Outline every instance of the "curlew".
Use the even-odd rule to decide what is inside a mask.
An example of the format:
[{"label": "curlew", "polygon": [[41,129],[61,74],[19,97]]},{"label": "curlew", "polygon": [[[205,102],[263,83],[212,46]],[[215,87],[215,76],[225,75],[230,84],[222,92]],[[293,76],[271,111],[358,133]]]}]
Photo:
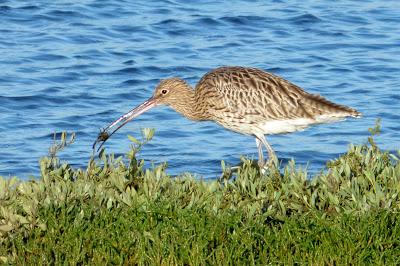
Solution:
[{"label": "curlew", "polygon": [[[311,125],[338,121],[348,117],[360,117],[361,113],[349,107],[331,102],[319,95],[311,94],[283,78],[256,68],[240,67],[221,67],[210,71],[203,76],[197,84],[194,90],[183,80],[179,78],[171,78],[163,80],[157,86],[153,95],[147,100],[135,108],[123,115],[108,126],[100,133],[93,147],[100,142],[104,144],[106,140],[120,128],[139,115],[158,105],[167,105],[190,120],[200,121],[211,120],[228,129],[242,134],[254,136],[258,151],[258,163],[261,168],[265,166],[262,145],[266,148],[270,161],[276,161],[276,156],[271,146],[266,139],[264,135],[288,133],[303,130]],[[116,128],[110,133],[112,128]]]}]

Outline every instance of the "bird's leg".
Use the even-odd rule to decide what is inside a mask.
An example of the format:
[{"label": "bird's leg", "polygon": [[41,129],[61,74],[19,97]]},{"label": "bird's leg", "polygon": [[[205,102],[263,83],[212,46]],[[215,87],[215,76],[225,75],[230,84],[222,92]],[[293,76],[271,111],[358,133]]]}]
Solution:
[{"label": "bird's leg", "polygon": [[266,140],[264,135],[258,135],[260,136],[256,136],[256,140],[257,138],[266,148],[268,152],[268,163],[274,163],[276,166],[278,161],[275,153],[270,144]]},{"label": "bird's leg", "polygon": [[264,166],[265,162],[264,162],[262,146],[262,142],[256,137],[255,139],[258,150],[258,164],[261,169]]}]

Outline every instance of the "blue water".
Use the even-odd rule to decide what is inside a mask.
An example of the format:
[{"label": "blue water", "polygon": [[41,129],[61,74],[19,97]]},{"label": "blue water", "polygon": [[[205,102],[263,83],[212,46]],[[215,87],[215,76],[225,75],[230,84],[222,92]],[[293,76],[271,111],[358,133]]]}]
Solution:
[{"label": "blue water", "polygon": [[[186,79],[193,86],[207,70],[223,65],[238,65],[258,67],[280,75],[311,92],[320,94],[335,102],[351,106],[364,113],[364,118],[338,123],[318,126],[298,133],[268,137],[279,158],[286,162],[292,158],[314,173],[323,168],[326,161],[346,151],[350,142],[363,143],[376,118],[381,117],[383,130],[378,142],[387,150],[400,150],[400,1],[229,1],[160,1],[74,1],[14,1],[0,0],[0,175],[27,178],[39,175],[38,159],[46,154],[54,132],[73,131],[77,134],[76,142],[60,154],[61,159],[69,162],[76,167],[85,167],[92,151],[91,146],[101,128],[150,96],[159,79],[176,76]],[[106,143],[107,151],[122,155],[129,150],[128,134],[140,137],[140,128],[151,127],[156,129],[154,140],[144,148],[140,155],[150,165],[167,161],[169,174],[192,172],[201,177],[212,178],[219,175],[221,159],[233,165],[239,162],[241,154],[257,158],[254,139],[230,132],[210,122],[190,122],[167,107],[152,110],[127,125]]]}]

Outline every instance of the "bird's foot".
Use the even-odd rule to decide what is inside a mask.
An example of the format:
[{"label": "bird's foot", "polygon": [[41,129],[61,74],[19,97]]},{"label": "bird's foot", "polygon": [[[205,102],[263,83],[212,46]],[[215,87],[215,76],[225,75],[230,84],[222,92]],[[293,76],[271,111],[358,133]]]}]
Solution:
[{"label": "bird's foot", "polygon": [[260,173],[264,175],[265,174],[268,172],[266,171],[272,168],[277,168],[278,166],[278,160],[276,156],[272,156],[274,157],[270,157],[267,162],[260,162],[259,160],[258,164],[260,171]]}]

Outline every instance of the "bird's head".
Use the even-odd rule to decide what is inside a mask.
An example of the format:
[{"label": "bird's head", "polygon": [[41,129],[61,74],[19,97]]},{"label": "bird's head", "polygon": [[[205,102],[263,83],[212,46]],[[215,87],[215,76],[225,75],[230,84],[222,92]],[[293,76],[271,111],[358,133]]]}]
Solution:
[{"label": "bird's head", "polygon": [[173,108],[177,104],[181,103],[184,100],[182,99],[186,94],[186,93],[190,88],[187,83],[183,80],[179,78],[170,78],[161,81],[157,86],[152,97],[158,106],[162,104],[167,105],[171,105]]},{"label": "bird's head", "polygon": [[[180,112],[185,105],[188,105],[187,96],[191,95],[192,91],[190,87],[184,80],[177,78],[170,78],[161,81],[157,86],[152,97],[120,117],[100,132],[98,137],[93,146],[95,149],[95,145],[99,142],[103,142],[99,148],[100,149],[107,139],[119,129],[127,123],[138,116],[147,111],[158,105],[167,105]],[[111,133],[108,132],[110,129],[116,127]]]}]

